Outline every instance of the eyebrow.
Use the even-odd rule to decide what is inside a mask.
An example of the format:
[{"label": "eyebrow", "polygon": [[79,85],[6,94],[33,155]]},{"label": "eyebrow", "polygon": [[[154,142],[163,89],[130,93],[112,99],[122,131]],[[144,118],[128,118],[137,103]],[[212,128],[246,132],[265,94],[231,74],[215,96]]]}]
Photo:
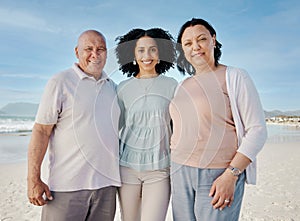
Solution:
[{"label": "eyebrow", "polygon": [[[104,46],[97,46],[99,47],[95,47],[97,49],[106,49],[106,47]],[[89,45],[88,45],[83,48],[95,48],[93,47],[95,46]]]},{"label": "eyebrow", "polygon": [[[199,34],[196,38],[202,37],[203,36],[207,36],[207,34],[206,33],[203,33]],[[182,43],[186,42],[187,41],[191,41],[191,38],[186,38],[188,39],[183,39]]]}]

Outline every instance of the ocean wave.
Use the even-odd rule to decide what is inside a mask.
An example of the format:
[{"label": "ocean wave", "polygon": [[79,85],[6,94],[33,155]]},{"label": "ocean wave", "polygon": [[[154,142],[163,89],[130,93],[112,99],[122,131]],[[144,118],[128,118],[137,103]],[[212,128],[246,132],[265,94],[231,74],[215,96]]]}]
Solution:
[{"label": "ocean wave", "polygon": [[1,134],[8,133],[18,133],[31,132],[34,124],[34,118],[32,117],[23,117],[5,116],[1,116],[0,119],[0,132]]}]

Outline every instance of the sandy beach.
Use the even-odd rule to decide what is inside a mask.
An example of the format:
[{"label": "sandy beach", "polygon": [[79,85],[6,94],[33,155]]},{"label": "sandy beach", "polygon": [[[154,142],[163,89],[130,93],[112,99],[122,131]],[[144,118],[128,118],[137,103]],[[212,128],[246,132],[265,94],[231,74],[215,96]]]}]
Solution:
[{"label": "sandy beach", "polygon": [[[240,221],[293,221],[300,220],[300,194],[299,187],[300,179],[299,175],[300,167],[299,159],[300,153],[300,142],[288,142],[284,143],[267,143],[258,157],[259,161],[258,170],[258,183],[256,186],[250,185],[246,185],[246,189]],[[35,221],[40,220],[40,216],[41,208],[32,205],[28,203],[26,195],[26,175],[27,171],[26,161],[10,164],[0,164],[0,221]],[[120,220],[119,208],[118,207],[115,221]],[[169,210],[167,218],[168,221],[172,221],[171,211]]]}]

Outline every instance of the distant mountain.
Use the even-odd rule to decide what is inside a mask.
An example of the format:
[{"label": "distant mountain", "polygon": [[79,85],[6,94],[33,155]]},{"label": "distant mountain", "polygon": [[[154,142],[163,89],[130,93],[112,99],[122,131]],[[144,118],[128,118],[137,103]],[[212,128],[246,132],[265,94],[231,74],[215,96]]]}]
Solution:
[{"label": "distant mountain", "polygon": [[286,111],[274,110],[272,111],[265,111],[265,117],[268,118],[278,116],[300,116],[300,110],[290,111]]},{"label": "distant mountain", "polygon": [[28,103],[21,102],[17,103],[10,103],[6,105],[2,108],[0,110],[0,114],[3,115],[23,116],[35,116],[38,108],[38,104]]}]

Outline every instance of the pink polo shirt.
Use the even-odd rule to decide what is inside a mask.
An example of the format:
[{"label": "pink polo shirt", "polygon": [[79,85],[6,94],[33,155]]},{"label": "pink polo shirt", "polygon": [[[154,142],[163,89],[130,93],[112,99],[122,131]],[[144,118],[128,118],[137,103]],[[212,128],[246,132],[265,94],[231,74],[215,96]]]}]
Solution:
[{"label": "pink polo shirt", "polygon": [[235,127],[231,111],[229,99],[226,87],[225,73],[219,73],[217,76],[214,72],[191,77],[183,81],[178,87],[174,97],[170,105],[170,112],[173,123],[173,134],[171,138],[171,158],[174,162],[185,165],[200,168],[225,168],[229,165],[237,150],[237,139]]}]

